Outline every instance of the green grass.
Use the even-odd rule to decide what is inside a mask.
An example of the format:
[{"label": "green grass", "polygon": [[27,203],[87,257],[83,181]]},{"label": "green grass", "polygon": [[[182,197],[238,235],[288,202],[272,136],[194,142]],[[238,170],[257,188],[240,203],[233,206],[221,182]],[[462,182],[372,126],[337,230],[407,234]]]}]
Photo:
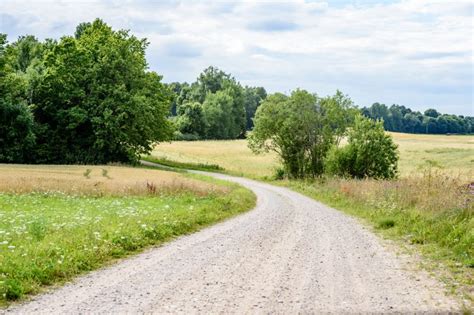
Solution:
[{"label": "green grass", "polygon": [[152,245],[157,245],[180,235],[190,233],[215,222],[228,218],[253,207],[255,203],[255,196],[248,190],[240,186],[195,175],[188,175],[194,180],[210,182],[214,185],[224,186],[228,193],[218,192],[202,196],[183,191],[178,194],[163,194],[155,196],[101,196],[73,195],[62,193],[30,193],[22,194],[0,193],[0,305],[6,305],[10,301],[19,299],[26,295],[39,292],[42,287],[66,281],[81,273],[96,269],[118,258],[123,257]]},{"label": "green grass", "polygon": [[201,163],[183,162],[176,161],[170,160],[165,157],[143,156],[142,160],[159,164],[161,165],[178,169],[189,169],[205,171],[216,172],[222,172],[226,170],[224,168],[216,164]]}]

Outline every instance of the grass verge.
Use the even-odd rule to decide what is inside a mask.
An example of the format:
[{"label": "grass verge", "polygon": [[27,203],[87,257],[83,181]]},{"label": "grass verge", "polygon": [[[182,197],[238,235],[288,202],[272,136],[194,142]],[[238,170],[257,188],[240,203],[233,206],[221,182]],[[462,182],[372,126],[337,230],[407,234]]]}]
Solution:
[{"label": "grass verge", "polygon": [[421,253],[420,265],[445,282],[452,293],[463,298],[465,302],[472,305],[474,297],[474,196],[462,181],[439,174],[426,174],[420,177],[413,177],[390,181],[329,179],[313,181],[276,181],[272,183],[290,188],[354,216],[362,218],[384,236],[395,240],[411,253]]},{"label": "grass verge", "polygon": [[[255,205],[255,197],[252,192],[238,185],[197,175],[186,175],[183,180],[189,180],[193,183],[199,182],[210,187],[218,186],[224,188],[204,194],[184,186],[178,191],[159,191],[121,196],[115,194],[71,194],[59,191],[50,192],[44,191],[18,193],[0,192],[0,305],[5,306],[10,302],[38,292],[45,286],[64,282],[82,273],[96,269],[118,258],[124,257],[152,245],[157,245],[178,236],[196,231],[206,226],[250,209]],[[136,169],[137,172],[153,171]]]},{"label": "grass verge", "polygon": [[180,162],[171,160],[164,157],[146,156],[142,156],[142,160],[150,162],[155,163],[169,167],[180,169],[190,169],[203,171],[218,172],[224,172],[225,170],[224,168],[216,164],[199,163],[185,162]]}]

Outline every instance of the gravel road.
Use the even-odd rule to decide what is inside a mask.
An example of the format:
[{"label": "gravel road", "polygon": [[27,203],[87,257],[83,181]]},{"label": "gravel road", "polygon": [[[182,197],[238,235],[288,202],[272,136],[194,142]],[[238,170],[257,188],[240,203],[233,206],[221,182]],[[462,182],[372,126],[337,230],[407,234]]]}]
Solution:
[{"label": "gravel road", "polygon": [[287,189],[245,179],[216,174],[212,176],[237,182],[253,190],[258,197],[258,203],[254,210],[196,233],[179,238],[161,247],[154,248],[106,268],[88,274],[60,288],[38,296],[26,303],[8,308],[5,313],[126,313],[262,313],[292,314],[296,313],[441,312],[460,309],[455,301],[445,296],[441,285],[421,272],[412,270],[404,257],[400,258],[358,221],[320,203]]}]

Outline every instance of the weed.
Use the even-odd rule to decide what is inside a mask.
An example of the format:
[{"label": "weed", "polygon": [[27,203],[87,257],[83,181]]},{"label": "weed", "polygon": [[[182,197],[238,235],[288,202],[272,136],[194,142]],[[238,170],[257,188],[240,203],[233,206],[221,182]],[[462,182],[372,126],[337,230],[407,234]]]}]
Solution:
[{"label": "weed", "polygon": [[86,169],[86,170],[83,174],[83,176],[89,179],[90,177],[90,175],[92,171],[91,169]]},{"label": "weed", "polygon": [[[83,176],[83,168],[74,166],[24,166],[0,165],[0,307],[13,300],[21,299],[24,295],[37,293],[42,286],[69,280],[80,273],[99,268],[112,259],[121,257],[151,245],[158,244],[173,237],[195,231],[207,225],[232,216],[249,209],[255,204],[255,196],[249,191],[239,186],[197,175],[190,175],[139,168],[111,167],[114,171],[114,178],[109,180],[100,175],[100,168],[91,166],[90,180]],[[26,181],[18,181],[18,176],[24,177]]]},{"label": "weed", "polygon": [[29,233],[33,239],[33,240],[38,241],[39,241],[43,240],[46,234],[47,230],[46,224],[45,223],[41,221],[36,220],[32,222],[29,227]]},{"label": "weed", "polygon": [[391,228],[395,226],[395,220],[391,218],[383,218],[378,221],[378,228],[384,229],[388,229]]},{"label": "weed", "polygon": [[108,174],[108,170],[106,169],[102,169],[102,176],[108,179],[112,179],[111,178]]},{"label": "weed", "polygon": [[7,279],[4,283],[4,289],[3,287],[4,295],[5,299],[10,300],[16,300],[20,298],[23,294],[24,290],[22,286],[17,280],[13,279]]}]

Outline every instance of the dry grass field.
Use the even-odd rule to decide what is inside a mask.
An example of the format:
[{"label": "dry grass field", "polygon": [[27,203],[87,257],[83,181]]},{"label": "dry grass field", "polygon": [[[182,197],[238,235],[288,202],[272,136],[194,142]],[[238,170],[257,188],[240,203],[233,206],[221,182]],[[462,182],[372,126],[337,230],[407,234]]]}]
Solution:
[{"label": "dry grass field", "polygon": [[[278,165],[278,160],[275,154],[271,153],[258,155],[254,155],[247,146],[246,140],[233,140],[231,141],[186,141],[158,144],[151,155],[159,158],[165,158],[173,161],[191,163],[204,163],[216,164],[233,174],[256,178],[271,176]],[[399,145],[400,157],[399,166],[401,177],[420,172],[424,167],[431,165],[453,175],[466,177],[473,177],[474,173],[474,136],[418,135],[413,134],[391,133],[395,141]]]},{"label": "dry grass field", "polygon": [[73,165],[63,166],[10,165],[0,164],[0,192],[7,193],[23,194],[35,192],[60,192],[70,195],[105,196],[132,196],[158,194],[192,193],[203,196],[218,192],[224,192],[225,187],[184,176],[178,173],[158,170],[113,166],[77,166]]}]

